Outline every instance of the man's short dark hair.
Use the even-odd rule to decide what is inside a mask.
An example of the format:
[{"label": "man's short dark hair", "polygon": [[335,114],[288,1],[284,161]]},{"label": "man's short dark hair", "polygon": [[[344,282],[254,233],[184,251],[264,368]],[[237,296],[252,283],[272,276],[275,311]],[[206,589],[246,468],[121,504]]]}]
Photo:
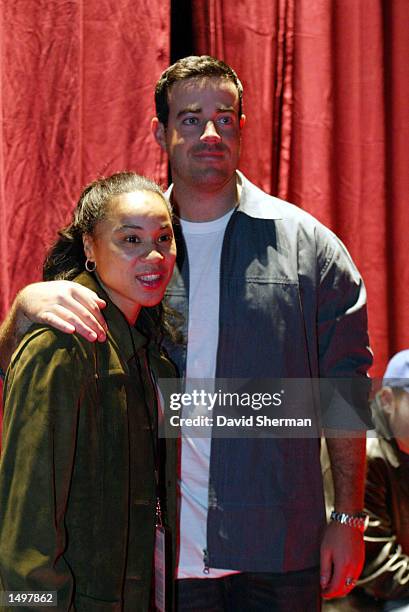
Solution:
[{"label": "man's short dark hair", "polygon": [[159,120],[164,126],[167,126],[169,113],[168,97],[170,89],[174,83],[183,80],[200,77],[214,77],[221,78],[232,81],[237,89],[239,97],[239,118],[242,113],[242,107],[243,87],[236,73],[232,68],[222,61],[207,55],[201,56],[190,56],[180,59],[164,71],[157,83],[155,90],[155,97],[156,113]]}]

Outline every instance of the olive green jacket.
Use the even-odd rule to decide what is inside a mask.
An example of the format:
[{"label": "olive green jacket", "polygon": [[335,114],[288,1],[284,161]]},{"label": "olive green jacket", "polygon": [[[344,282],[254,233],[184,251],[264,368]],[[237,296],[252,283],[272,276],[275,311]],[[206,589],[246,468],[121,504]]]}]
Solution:
[{"label": "olive green jacket", "polygon": [[[157,410],[156,391],[152,378],[175,376],[173,368],[160,352],[155,344],[134,328],[130,328],[125,318],[90,274],[83,273],[76,280],[96,292],[108,302],[104,312],[109,329],[107,342],[93,344],[76,335],[67,335],[47,327],[33,325],[14,354],[5,380],[3,446],[0,468],[0,585],[3,590],[58,591],[58,611],[148,611],[152,573],[156,495],[154,471],[155,461],[152,432],[156,427]],[[173,527],[176,521],[176,488],[177,440],[166,440],[161,453],[168,522]]]}]

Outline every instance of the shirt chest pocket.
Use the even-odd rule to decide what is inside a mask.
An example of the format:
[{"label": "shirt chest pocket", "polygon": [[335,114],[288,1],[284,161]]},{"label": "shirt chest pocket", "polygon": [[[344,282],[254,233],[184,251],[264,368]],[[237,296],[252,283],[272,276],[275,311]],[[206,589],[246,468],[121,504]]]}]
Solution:
[{"label": "shirt chest pocket", "polygon": [[259,275],[253,277],[224,279],[220,301],[221,317],[219,350],[223,352],[223,362],[229,361],[229,371],[222,374],[229,376],[256,376],[260,377],[309,376],[304,317],[298,281],[286,278],[273,278]]}]

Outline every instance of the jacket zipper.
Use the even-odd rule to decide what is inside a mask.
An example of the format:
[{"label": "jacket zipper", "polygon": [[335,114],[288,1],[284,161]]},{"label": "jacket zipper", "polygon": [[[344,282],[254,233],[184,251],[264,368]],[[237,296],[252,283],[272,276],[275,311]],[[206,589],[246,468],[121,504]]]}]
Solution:
[{"label": "jacket zipper", "polygon": [[210,572],[209,567],[209,562],[208,551],[207,549],[203,549],[203,562],[204,564],[203,573],[207,575]]}]

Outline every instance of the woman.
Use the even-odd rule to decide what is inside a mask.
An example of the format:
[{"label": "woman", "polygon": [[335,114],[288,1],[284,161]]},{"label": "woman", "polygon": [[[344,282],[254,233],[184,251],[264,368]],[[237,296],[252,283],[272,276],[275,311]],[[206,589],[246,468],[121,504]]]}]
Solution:
[{"label": "woman", "polygon": [[174,376],[173,368],[158,349],[158,340],[163,330],[161,301],[174,266],[176,251],[169,208],[158,185],[132,173],[119,173],[91,184],[82,193],[70,226],[62,231],[45,264],[45,277],[73,279],[97,292],[107,303],[104,313],[108,326],[107,342],[92,344],[75,335],[68,335],[44,326],[33,326],[23,340],[14,355],[5,380],[3,450],[0,468],[0,576],[3,591],[57,591],[57,610],[97,611],[102,610],[148,610],[151,596],[154,537],[158,497],[170,525],[175,519],[176,448],[174,439],[159,444],[157,436],[157,408],[155,379]]}]

